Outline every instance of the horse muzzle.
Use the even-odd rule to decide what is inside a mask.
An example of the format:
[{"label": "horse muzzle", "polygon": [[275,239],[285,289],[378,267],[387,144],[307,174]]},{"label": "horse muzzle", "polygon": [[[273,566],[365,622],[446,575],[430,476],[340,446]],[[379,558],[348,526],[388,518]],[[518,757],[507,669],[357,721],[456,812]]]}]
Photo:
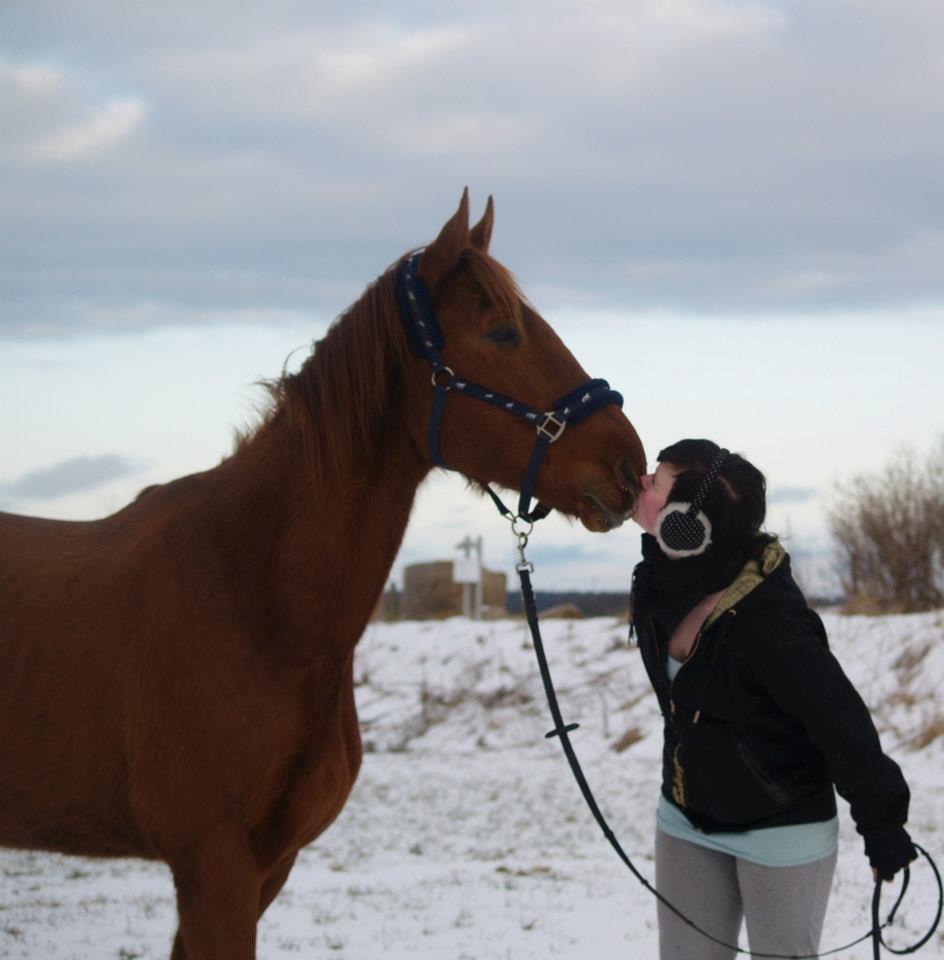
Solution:
[{"label": "horse muzzle", "polygon": [[613,478],[616,489],[605,494],[596,485],[584,491],[578,502],[577,514],[585,527],[594,532],[604,532],[617,528],[633,514],[640,489],[640,484],[627,459],[617,461],[614,467]]}]

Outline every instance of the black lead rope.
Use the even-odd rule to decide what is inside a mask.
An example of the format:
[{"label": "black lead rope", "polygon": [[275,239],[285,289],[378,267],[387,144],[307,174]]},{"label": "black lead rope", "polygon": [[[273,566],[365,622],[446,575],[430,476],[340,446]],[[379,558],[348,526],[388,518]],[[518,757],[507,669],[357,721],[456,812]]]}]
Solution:
[{"label": "black lead rope", "polygon": [[[872,937],[875,960],[879,960],[880,945],[898,956],[915,952],[929,940],[940,922],[944,893],[938,869],[926,850],[914,844],[933,870],[938,889],[938,905],[934,922],[925,936],[912,946],[897,950],[885,944],[880,931],[891,923],[908,887],[910,871],[905,867],[901,891],[884,925],[878,922],[882,883],[877,881],[872,901],[872,929],[854,942],[824,953],[802,957],[748,951],[723,942],[700,928],[649,884],[626,855],[599,809],[571,745],[569,732],[578,728],[578,724],[565,725],[561,715],[542,644],[530,575],[534,568],[525,558],[524,551],[533,522],[545,517],[551,509],[541,502],[531,511],[530,503],[541,465],[551,443],[557,440],[568,425],[574,425],[611,403],[622,407],[622,396],[604,380],[592,379],[555,401],[552,411],[538,410],[456,375],[444,362],[440,353],[445,341],[425,286],[418,276],[420,252],[402,261],[397,270],[396,289],[400,312],[417,356],[430,361],[433,398],[427,430],[427,441],[434,464],[449,469],[442,456],[439,439],[447,394],[452,391],[473,397],[525,420],[536,429],[536,441],[521,484],[517,515],[509,510],[489,486],[484,487],[503,516],[509,520],[518,542],[518,569],[523,600],[547,699],[555,726],[546,736],[559,738],[575,779],[592,814],[617,854],[640,883],[686,924],[720,946],[767,960],[810,960],[842,951]],[[527,531],[518,527],[519,520],[528,524]]]},{"label": "black lead rope", "polygon": [[701,928],[656,890],[637,869],[623,849],[600,810],[584,775],[571,743],[569,733],[579,727],[577,723],[565,724],[558,703],[541,638],[533,590],[530,577],[534,566],[523,558],[528,535],[519,531],[512,525],[518,540],[519,561],[517,568],[526,615],[549,707],[555,727],[546,734],[546,738],[558,737],[577,784],[594,818],[619,857],[634,876],[654,897],[688,926],[715,943],[740,953],[768,960],[813,960],[846,950],[870,938],[873,942],[873,959],[880,960],[881,946],[893,954],[902,955],[916,952],[932,937],[941,919],[944,894],[941,877],[931,856],[916,843],[915,848],[927,861],[933,873],[938,889],[937,911],[932,925],[922,938],[908,947],[897,949],[890,946],[883,939],[882,930],[891,924],[909,886],[910,870],[904,867],[901,890],[885,922],[880,924],[879,920],[882,880],[876,881],[871,904],[871,929],[854,941],[828,951],[810,955],[784,955],[747,950],[719,939]]}]

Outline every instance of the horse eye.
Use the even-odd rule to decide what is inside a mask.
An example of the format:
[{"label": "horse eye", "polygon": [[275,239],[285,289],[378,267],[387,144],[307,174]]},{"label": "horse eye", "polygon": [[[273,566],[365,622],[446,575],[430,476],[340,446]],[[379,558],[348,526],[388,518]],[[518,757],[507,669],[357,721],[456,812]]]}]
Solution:
[{"label": "horse eye", "polygon": [[495,342],[505,344],[517,344],[519,341],[519,335],[517,330],[513,327],[499,327],[489,331],[486,335],[489,339]]}]

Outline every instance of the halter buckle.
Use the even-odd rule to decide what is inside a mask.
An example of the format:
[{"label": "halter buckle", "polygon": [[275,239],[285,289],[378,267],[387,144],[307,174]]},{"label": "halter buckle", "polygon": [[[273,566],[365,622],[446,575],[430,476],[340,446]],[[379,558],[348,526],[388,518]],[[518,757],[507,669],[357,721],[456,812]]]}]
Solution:
[{"label": "halter buckle", "polygon": [[539,438],[546,439],[548,443],[552,443],[560,437],[566,427],[567,423],[565,419],[561,419],[553,412],[546,412],[544,421],[536,427],[536,431]]}]

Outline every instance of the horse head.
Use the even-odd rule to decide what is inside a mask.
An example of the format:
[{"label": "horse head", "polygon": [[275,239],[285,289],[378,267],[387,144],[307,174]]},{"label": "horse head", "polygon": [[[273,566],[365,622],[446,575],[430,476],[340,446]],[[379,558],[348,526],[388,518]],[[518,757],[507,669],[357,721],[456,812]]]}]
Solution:
[{"label": "horse head", "polygon": [[[470,228],[467,189],[456,212],[419,257],[416,271],[441,332],[440,374],[433,373],[432,384],[450,392],[437,433],[442,462],[478,484],[520,489],[534,449],[537,425],[523,416],[509,416],[498,402],[478,403],[464,389],[469,382],[486,387],[504,400],[512,397],[524,411],[551,411],[556,401],[588,383],[588,375],[545,320],[522,295],[508,270],[488,254],[495,212],[491,197],[481,220]],[[591,531],[604,531],[619,525],[632,511],[646,463],[643,447],[632,424],[611,399],[591,416],[560,431],[548,447],[536,477],[535,495],[546,505],[579,519]],[[420,450],[427,448],[427,424],[430,414],[430,367],[417,361],[410,377],[410,392],[416,397],[410,429]]]}]

